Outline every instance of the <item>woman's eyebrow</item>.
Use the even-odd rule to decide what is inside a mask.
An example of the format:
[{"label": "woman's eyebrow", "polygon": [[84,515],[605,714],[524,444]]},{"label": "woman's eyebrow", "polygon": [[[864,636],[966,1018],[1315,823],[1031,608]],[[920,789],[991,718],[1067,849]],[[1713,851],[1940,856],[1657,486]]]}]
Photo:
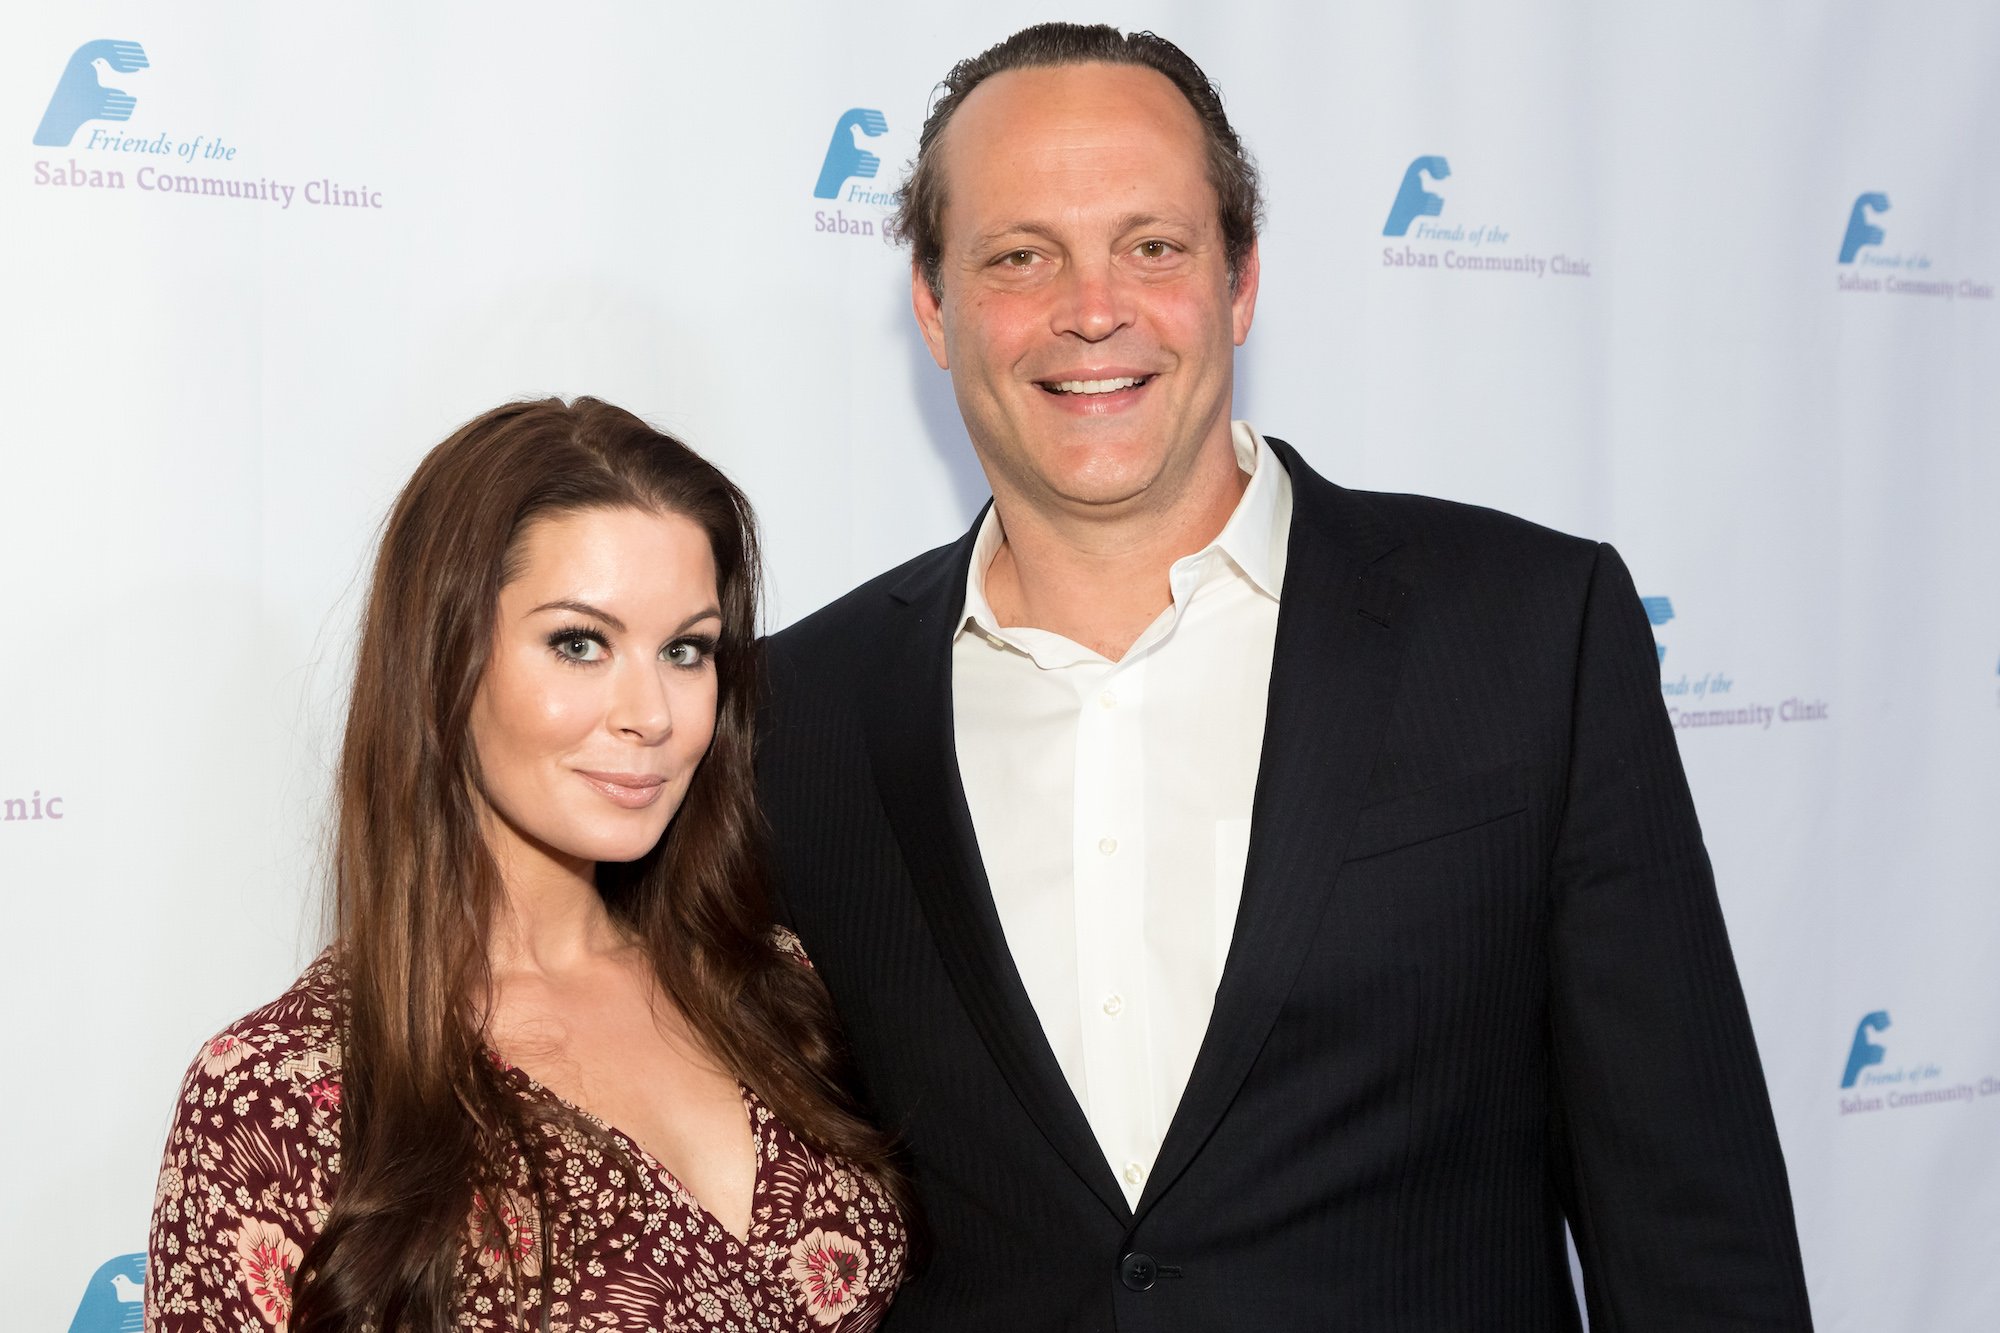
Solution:
[{"label": "woman's eyebrow", "polygon": [[616,632],[624,633],[627,627],[619,618],[586,602],[567,599],[561,599],[538,605],[527,614],[532,615],[551,610],[561,610],[593,617],[603,622]]}]

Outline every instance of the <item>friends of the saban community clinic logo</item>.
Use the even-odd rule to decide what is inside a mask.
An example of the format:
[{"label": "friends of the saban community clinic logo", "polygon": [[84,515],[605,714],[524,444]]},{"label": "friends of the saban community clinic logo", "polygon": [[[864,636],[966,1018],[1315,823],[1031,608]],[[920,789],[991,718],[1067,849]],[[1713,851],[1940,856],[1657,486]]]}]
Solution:
[{"label": "friends of the saban community clinic logo", "polygon": [[1925,249],[1889,245],[1891,202],[1886,192],[1868,191],[1858,195],[1849,208],[1838,254],[1837,292],[1847,295],[1885,295],[1926,297],[1945,303],[1961,300],[1992,301],[1995,294],[1994,282],[1962,276],[1953,277],[1940,269]]},{"label": "friends of the saban community clinic logo", "polygon": [[129,74],[148,69],[149,61],[141,43],[103,39],[86,42],[70,55],[33,140],[42,147],[68,147],[79,127],[92,120],[113,123],[128,121],[138,99],[121,89],[104,85],[103,73]]},{"label": "friends of the saban community clinic logo", "polygon": [[[1420,155],[1408,162],[1391,204],[1382,236],[1398,243],[1382,246],[1380,267],[1406,272],[1424,270],[1455,274],[1491,274],[1582,279],[1592,277],[1591,260],[1571,254],[1528,251],[1517,246],[1513,232],[1497,223],[1467,221],[1455,207],[1450,218],[1445,217],[1447,198],[1440,185],[1448,180],[1456,184],[1449,161],[1443,155]],[[1476,203],[1482,198],[1479,189],[1472,189]]]},{"label": "friends of the saban community clinic logo", "polygon": [[1876,1010],[1862,1016],[1854,1028],[1840,1085],[1839,1113],[1844,1116],[1955,1104],[1995,1104],[1989,1100],[2000,1096],[2000,1078],[1989,1073],[1974,1079],[1949,1079],[1940,1063],[1927,1059],[1891,1062],[1888,1036],[1893,1026],[1888,1010]]},{"label": "friends of the saban community clinic logo", "polygon": [[[191,134],[134,120],[140,96],[124,87],[128,76],[155,77],[154,65],[141,41],[99,38],[82,44],[70,55],[33,136],[35,148],[68,150],[58,156],[38,155],[33,162],[33,184],[58,191],[136,192],[144,196],[264,204],[289,212],[295,204],[363,213],[385,208],[383,190],[327,174],[248,174],[250,156],[220,133]],[[145,93],[148,112],[172,99],[149,87]],[[115,75],[120,87],[105,81]]]},{"label": "friends of the saban community clinic logo", "polygon": [[91,1277],[68,1329],[68,1333],[139,1333],[143,1326],[143,1287],[146,1269],[146,1256],[141,1252],[116,1257],[102,1264]]},{"label": "friends of the saban community clinic logo", "polygon": [[1751,730],[1764,733],[1776,725],[1830,721],[1831,706],[1824,698],[1793,694],[1771,703],[1769,694],[1760,699],[1739,688],[1737,680],[1722,669],[1668,671],[1668,646],[1660,631],[1677,618],[1673,600],[1665,595],[1641,596],[1641,606],[1655,633],[1657,659],[1661,668],[1661,690],[1666,699],[1669,718],[1676,730]]},{"label": "friends of the saban community clinic logo", "polygon": [[[896,194],[878,182],[882,156],[866,145],[869,140],[881,140],[889,131],[889,123],[881,110],[857,107],[844,111],[835,122],[813,192],[815,200],[836,202],[832,209],[815,208],[814,231],[835,235],[886,239],[886,218],[896,205]],[[852,215],[840,204],[857,206]]]}]

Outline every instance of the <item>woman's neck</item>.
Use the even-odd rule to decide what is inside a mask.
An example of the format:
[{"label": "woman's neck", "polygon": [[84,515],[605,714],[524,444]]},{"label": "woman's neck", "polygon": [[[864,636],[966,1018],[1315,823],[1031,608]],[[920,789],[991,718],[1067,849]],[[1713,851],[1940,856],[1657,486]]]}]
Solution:
[{"label": "woman's neck", "polygon": [[489,936],[489,960],[496,979],[518,972],[561,974],[629,948],[629,937],[611,915],[595,885],[596,863],[565,856],[514,837],[489,840],[500,876],[503,894]]}]

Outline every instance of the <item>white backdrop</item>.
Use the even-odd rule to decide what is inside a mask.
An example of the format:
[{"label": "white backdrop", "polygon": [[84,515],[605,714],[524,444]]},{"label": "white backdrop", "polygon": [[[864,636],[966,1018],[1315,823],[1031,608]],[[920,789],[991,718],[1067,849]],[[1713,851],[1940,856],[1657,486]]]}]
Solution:
[{"label": "white backdrop", "polygon": [[[12,421],[0,453],[0,585],[14,633],[0,666],[0,911],[5,913],[0,1269],[17,1329],[99,1333],[124,1326],[171,1096],[200,1038],[279,991],[320,944],[317,852],[359,585],[377,523],[418,456],[461,421],[510,396],[597,393],[682,434],[746,485],[767,527],[776,626],[964,526],[984,496],[949,395],[908,321],[906,259],[879,232],[934,82],[951,63],[1050,10],[1004,0],[962,18],[918,0],[766,9],[657,3],[166,7],[109,1],[12,9],[0,23],[5,229],[0,356]],[[1999,375],[2000,9],[1986,3],[1535,3],[1189,3],[1061,13],[1161,30],[1205,63],[1268,175],[1258,326],[1239,360],[1239,412],[1348,485],[1447,494],[1618,543],[1643,587],[1768,1070],[1821,1328],[1966,1333],[2000,1323],[2000,545],[1993,389]]]}]

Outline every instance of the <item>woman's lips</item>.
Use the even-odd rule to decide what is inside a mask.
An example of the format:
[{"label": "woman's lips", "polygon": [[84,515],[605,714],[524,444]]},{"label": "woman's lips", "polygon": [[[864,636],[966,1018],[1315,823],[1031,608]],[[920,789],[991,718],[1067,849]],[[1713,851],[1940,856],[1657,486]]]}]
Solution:
[{"label": "woman's lips", "polygon": [[578,770],[579,776],[615,804],[627,809],[640,809],[651,805],[659,798],[666,784],[666,777],[659,775],[587,771]]}]

